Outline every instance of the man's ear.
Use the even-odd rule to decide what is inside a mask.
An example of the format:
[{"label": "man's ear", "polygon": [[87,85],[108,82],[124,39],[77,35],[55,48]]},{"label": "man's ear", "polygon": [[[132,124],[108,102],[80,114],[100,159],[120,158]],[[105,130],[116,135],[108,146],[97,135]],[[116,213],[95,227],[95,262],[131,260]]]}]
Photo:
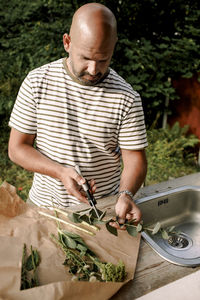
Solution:
[{"label": "man's ear", "polygon": [[63,42],[64,48],[66,52],[70,52],[69,51],[71,40],[70,36],[66,33],[63,35]]}]

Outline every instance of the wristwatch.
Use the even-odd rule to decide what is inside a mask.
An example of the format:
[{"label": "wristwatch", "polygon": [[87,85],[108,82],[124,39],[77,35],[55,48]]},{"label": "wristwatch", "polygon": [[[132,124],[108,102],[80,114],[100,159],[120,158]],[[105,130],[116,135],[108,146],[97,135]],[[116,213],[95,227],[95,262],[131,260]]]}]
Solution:
[{"label": "wristwatch", "polygon": [[124,191],[120,191],[118,194],[118,198],[121,194],[126,194],[130,196],[133,202],[134,200],[134,196],[131,192],[127,190],[122,190]]}]

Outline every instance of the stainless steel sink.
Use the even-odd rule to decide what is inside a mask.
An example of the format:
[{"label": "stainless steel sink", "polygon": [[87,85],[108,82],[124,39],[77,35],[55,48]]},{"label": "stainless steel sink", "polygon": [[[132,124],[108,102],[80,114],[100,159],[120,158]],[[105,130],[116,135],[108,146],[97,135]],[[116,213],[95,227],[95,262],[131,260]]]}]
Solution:
[{"label": "stainless steel sink", "polygon": [[185,266],[195,266],[200,265],[200,186],[185,186],[156,194],[136,200],[137,205],[139,206],[142,212],[144,224],[153,228],[157,222],[161,223],[162,228],[167,228],[174,225],[176,234],[170,234],[169,239],[163,239],[160,233],[153,235],[148,232],[143,231],[142,236],[147,243],[161,256],[165,259],[175,264]]}]

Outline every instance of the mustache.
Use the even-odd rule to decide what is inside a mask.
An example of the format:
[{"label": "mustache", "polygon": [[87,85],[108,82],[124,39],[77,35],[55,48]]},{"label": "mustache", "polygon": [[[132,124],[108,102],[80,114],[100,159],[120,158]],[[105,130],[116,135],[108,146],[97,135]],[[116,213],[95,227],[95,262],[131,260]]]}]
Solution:
[{"label": "mustache", "polygon": [[102,76],[102,72],[101,74],[100,72],[95,75],[92,75],[88,72],[82,72],[81,71],[80,76],[88,75],[93,78],[98,78]]}]

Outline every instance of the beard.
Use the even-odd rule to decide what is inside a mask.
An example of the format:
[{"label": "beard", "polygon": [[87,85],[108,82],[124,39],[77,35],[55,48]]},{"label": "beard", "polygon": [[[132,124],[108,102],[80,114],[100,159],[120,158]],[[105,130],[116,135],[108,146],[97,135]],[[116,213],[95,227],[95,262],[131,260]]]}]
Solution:
[{"label": "beard", "polygon": [[86,85],[91,86],[95,85],[100,82],[100,80],[103,78],[103,74],[100,72],[95,75],[91,75],[91,74],[85,71],[77,72],[75,68],[74,69],[74,65],[71,60],[69,60],[70,66],[74,76],[82,83],[84,83]]},{"label": "beard", "polygon": [[76,75],[75,73],[76,77],[80,80],[79,81],[89,86],[91,86],[95,85],[100,82],[101,78],[102,78],[102,74],[100,73],[98,73],[98,74],[94,76],[90,74],[87,72],[81,72],[81,73]]}]

